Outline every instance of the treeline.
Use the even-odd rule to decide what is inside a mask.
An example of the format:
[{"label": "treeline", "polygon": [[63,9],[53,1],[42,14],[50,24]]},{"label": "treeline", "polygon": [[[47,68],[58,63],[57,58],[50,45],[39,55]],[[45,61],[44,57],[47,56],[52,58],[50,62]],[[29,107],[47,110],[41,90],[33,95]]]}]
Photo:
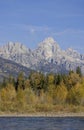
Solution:
[{"label": "treeline", "polygon": [[84,103],[84,77],[82,76],[81,69],[78,67],[77,66],[76,72],[70,71],[67,75],[63,74],[48,74],[46,75],[42,73],[38,72],[31,72],[31,74],[27,77],[29,78],[25,78],[23,73],[22,72],[18,75],[17,79],[14,79],[14,78],[10,76],[7,81],[7,79],[5,79],[4,78],[3,83],[0,84],[0,111],[22,112],[26,113],[27,112],[37,112],[56,111],[61,111],[63,110],[68,111],[72,111],[72,108],[74,108],[73,111],[75,111],[75,108],[78,108],[78,110],[80,105],[83,109]]}]

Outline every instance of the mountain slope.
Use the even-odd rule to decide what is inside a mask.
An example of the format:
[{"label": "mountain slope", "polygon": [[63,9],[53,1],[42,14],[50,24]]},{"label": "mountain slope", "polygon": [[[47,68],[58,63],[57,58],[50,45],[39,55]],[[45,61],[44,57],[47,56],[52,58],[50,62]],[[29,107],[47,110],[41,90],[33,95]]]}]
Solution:
[{"label": "mountain slope", "polygon": [[0,56],[6,59],[8,59],[25,66],[35,70],[40,71],[47,73],[50,72],[59,73],[66,73],[70,70],[75,70],[77,66],[80,66],[82,70],[83,74],[84,72],[84,55],[82,55],[76,51],[70,48],[66,50],[62,50],[59,46],[57,42],[51,37],[50,37],[48,38],[47,38],[43,41],[40,44],[39,42],[38,48],[33,51],[29,49],[23,45],[19,43],[14,43],[10,42],[0,48]]},{"label": "mountain slope", "polygon": [[0,81],[4,80],[3,79],[3,78],[7,78],[11,75],[15,77],[17,77],[17,76],[20,72],[24,72],[24,76],[28,77],[29,73],[30,75],[31,70],[26,67],[25,67],[14,62],[9,60],[4,59],[0,57]]}]

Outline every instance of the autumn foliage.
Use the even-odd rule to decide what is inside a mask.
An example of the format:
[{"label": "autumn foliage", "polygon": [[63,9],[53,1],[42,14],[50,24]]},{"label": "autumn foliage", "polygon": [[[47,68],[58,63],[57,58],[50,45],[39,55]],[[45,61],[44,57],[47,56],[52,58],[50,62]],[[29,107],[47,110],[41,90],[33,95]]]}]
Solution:
[{"label": "autumn foliage", "polygon": [[26,79],[23,74],[24,73],[20,73],[16,79],[12,78],[14,77],[10,77],[6,80],[3,80],[3,83],[0,84],[0,111],[4,111],[19,112],[40,112],[45,111],[43,112],[49,111],[53,111],[72,110],[71,107],[71,106],[75,106],[74,108],[79,106],[83,107],[84,105],[84,78],[81,73],[81,72],[78,67],[78,69],[74,72],[71,71],[67,74],[45,74],[47,75],[37,72],[32,72]]}]

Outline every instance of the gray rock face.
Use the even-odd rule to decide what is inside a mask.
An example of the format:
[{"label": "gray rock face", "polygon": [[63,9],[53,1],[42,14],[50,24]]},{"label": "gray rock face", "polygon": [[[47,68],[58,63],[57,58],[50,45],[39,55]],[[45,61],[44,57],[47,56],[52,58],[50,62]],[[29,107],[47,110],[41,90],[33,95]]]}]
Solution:
[{"label": "gray rock face", "polygon": [[14,43],[10,42],[0,48],[0,56],[6,59],[12,60],[13,61],[22,65],[38,71],[41,71],[46,73],[50,72],[59,73],[65,73],[69,71],[70,70],[75,70],[77,66],[80,66],[83,74],[84,74],[84,55],[82,55],[75,50],[74,50],[70,48],[66,50],[62,50],[59,46],[57,42],[51,37],[47,38],[44,41],[39,44],[37,49],[33,51],[29,49],[22,44],[18,43]]}]

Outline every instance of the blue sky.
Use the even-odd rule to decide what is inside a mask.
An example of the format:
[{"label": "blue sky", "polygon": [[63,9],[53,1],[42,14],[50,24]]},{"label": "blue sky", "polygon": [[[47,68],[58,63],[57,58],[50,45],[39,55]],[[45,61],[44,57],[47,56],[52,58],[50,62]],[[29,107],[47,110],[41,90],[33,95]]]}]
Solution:
[{"label": "blue sky", "polygon": [[84,0],[0,0],[0,45],[7,43],[8,41],[19,42],[23,43],[24,44],[28,47],[32,49],[36,48],[39,42],[40,42],[46,38],[47,37],[52,37],[58,42],[62,49],[66,49],[70,47],[71,47],[77,50],[82,53],[84,53]]}]

